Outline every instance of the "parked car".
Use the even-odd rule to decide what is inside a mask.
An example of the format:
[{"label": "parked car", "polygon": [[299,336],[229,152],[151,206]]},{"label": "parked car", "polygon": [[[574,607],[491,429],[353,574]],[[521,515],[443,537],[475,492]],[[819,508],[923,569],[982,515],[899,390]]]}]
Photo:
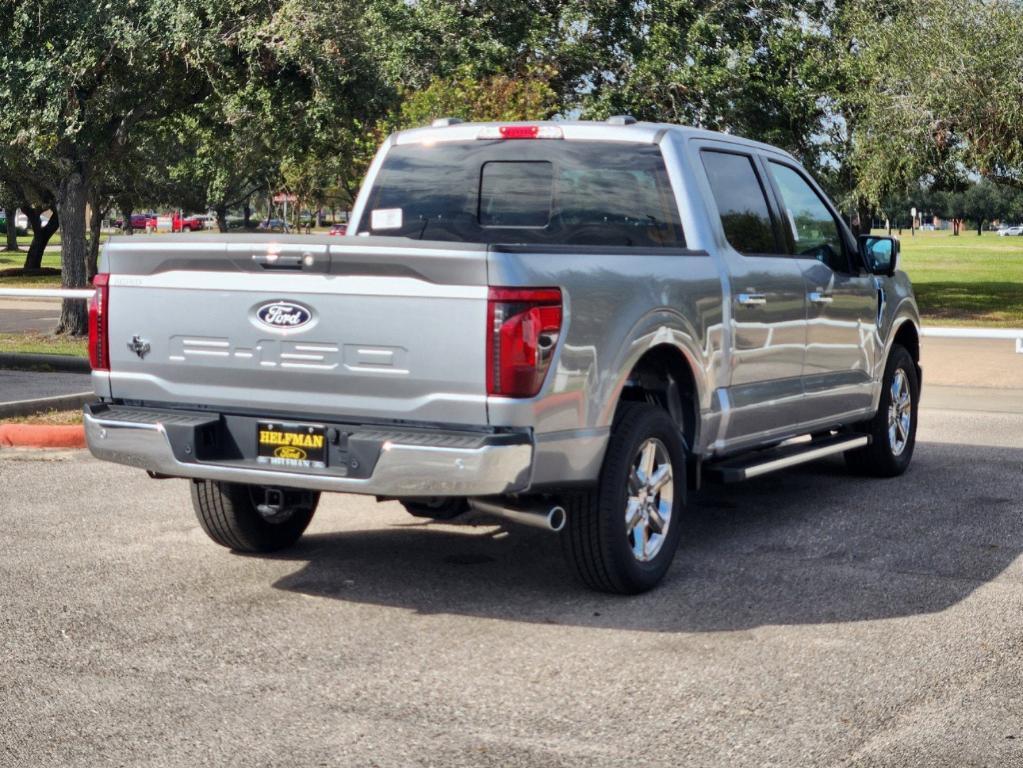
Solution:
[{"label": "parked car", "polygon": [[[559,532],[568,561],[583,583],[608,592],[636,593],[657,585],[675,557],[690,492],[704,482],[735,483],[826,456],[843,455],[856,473],[888,478],[906,472],[914,451],[920,389],[919,316],[910,281],[900,268],[898,239],[853,234],[816,181],[786,151],[730,135],[618,117],[604,123],[463,124],[406,131],[384,143],[353,209],[348,231],[362,238],[211,235],[186,244],[170,235],[154,244],[115,238],[105,246],[91,316],[90,353],[98,402],[85,406],[85,433],[94,456],[148,470],[154,477],[188,478],[198,522],[213,541],[238,552],[266,552],[294,545],[310,522],[322,492],[346,492],[399,500],[412,515],[447,520],[513,521]],[[862,494],[862,504],[883,503],[885,490]]]},{"label": "parked car", "polygon": [[262,231],[283,232],[287,230],[287,224],[283,219],[275,218],[261,220],[257,228]]},{"label": "parked car", "polygon": [[336,223],[331,226],[328,234],[331,236],[344,236],[347,231],[347,224],[340,223]]},{"label": "parked car", "polygon": [[1023,226],[1018,225],[1014,226],[1000,227],[997,231],[998,236],[1023,236]]}]

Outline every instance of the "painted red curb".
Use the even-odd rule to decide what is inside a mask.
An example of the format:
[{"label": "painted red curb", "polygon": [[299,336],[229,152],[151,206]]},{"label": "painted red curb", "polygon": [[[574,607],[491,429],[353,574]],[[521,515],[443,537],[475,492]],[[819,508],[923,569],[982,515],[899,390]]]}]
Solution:
[{"label": "painted red curb", "polygon": [[7,447],[64,448],[86,448],[84,429],[83,425],[40,425],[18,424],[5,424],[0,426],[0,446]]}]

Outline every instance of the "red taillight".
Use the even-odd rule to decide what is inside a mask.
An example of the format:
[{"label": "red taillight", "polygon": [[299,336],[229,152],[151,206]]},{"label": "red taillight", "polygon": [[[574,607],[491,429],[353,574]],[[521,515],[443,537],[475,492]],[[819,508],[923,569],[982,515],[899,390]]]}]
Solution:
[{"label": "red taillight", "polygon": [[109,274],[101,273],[94,277],[95,296],[89,303],[89,349],[90,363],[93,370],[110,371],[108,320],[109,304]]},{"label": "red taillight", "polygon": [[499,127],[499,131],[502,138],[507,139],[532,139],[537,138],[539,131],[539,126],[535,125],[507,125]]},{"label": "red taillight", "polygon": [[487,388],[488,394],[512,397],[534,397],[541,388],[555,350],[562,323],[562,298],[560,289],[539,289],[491,288],[488,295]]}]

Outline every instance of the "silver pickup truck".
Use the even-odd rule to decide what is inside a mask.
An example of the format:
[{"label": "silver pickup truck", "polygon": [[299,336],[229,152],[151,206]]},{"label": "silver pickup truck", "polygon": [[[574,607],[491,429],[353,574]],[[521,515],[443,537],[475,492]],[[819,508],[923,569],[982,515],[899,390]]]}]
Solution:
[{"label": "silver pickup truck", "polygon": [[344,238],[262,235],[112,238],[105,248],[91,312],[92,377],[99,400],[84,410],[88,444],[98,458],[139,467],[158,478],[189,478],[198,522],[217,543],[242,552],[270,551],[294,544],[310,521],[322,492],[359,493],[402,502],[412,514],[447,520],[514,520],[559,532],[569,562],[583,582],[596,589],[630,594],[651,588],[662,578],[675,555],[688,493],[705,481],[734,482],[841,452],[856,472],[887,478],[905,472],[913,452],[920,392],[919,319],[910,282],[898,268],[897,240],[853,235],[819,186],[788,153],[741,138],[679,126],[639,123],[624,115],[602,123],[465,124],[451,119],[389,137],[368,172]]}]

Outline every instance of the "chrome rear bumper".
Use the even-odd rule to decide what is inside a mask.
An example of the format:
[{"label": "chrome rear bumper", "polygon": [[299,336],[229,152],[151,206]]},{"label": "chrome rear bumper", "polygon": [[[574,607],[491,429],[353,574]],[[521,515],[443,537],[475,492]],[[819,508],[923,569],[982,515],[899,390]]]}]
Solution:
[{"label": "chrome rear bumper", "polygon": [[249,461],[188,460],[181,453],[191,454],[191,445],[174,446],[168,429],[180,431],[207,425],[219,415],[86,405],[84,415],[85,432],[89,449],[96,458],[136,467],[167,476],[395,497],[428,496],[486,496],[517,492],[529,487],[533,457],[533,443],[527,435],[475,435],[467,438],[464,433],[395,431],[393,438],[376,428],[371,434],[380,438],[379,454],[371,473],[365,477],[344,476],[345,468],[316,472],[268,469]]}]

